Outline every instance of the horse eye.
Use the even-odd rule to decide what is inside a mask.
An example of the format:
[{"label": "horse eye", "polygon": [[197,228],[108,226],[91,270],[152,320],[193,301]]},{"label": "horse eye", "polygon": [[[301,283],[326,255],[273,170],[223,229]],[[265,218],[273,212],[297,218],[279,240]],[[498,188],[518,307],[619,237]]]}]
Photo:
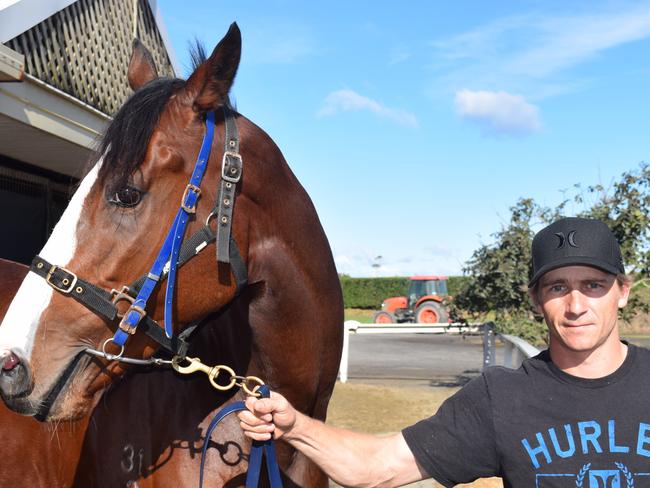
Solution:
[{"label": "horse eye", "polygon": [[133,187],[127,186],[111,194],[108,201],[116,206],[130,208],[134,207],[140,203],[142,196],[142,192],[138,189]]}]

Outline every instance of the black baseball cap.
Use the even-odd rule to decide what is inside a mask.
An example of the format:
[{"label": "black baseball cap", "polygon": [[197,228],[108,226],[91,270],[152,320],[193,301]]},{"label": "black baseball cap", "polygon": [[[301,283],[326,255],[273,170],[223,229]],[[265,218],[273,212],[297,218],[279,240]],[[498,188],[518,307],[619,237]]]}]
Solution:
[{"label": "black baseball cap", "polygon": [[572,217],[560,219],[538,232],[533,239],[532,248],[532,278],[527,286],[532,287],[542,275],[550,271],[561,267],[577,265],[591,266],[612,274],[617,274],[625,272],[619,244],[608,226],[601,220]]}]

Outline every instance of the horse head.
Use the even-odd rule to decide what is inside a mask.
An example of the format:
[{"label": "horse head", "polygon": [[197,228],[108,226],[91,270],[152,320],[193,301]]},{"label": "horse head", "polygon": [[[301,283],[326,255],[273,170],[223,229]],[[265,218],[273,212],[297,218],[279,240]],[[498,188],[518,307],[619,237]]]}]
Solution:
[{"label": "horse head", "polygon": [[[121,363],[89,357],[83,353],[88,347],[98,349],[103,345],[114,353],[120,348],[111,343],[117,324],[70,298],[76,293],[86,293],[87,282],[102,290],[120,290],[148,273],[175,220],[180,205],[191,206],[187,234],[195,232],[209,221],[221,177],[225,140],[224,130],[225,106],[240,61],[241,39],[239,30],[234,23],[209,57],[198,66],[187,80],[159,78],[151,56],[141,44],[135,42],[127,78],[135,92],[116,114],[106,131],[95,164],[83,179],[63,215],[12,302],[0,328],[0,393],[9,407],[21,413],[34,415],[46,409],[43,417],[49,420],[76,418],[87,414],[104,388],[125,371]],[[235,296],[237,284],[231,263],[218,262],[212,245],[212,252],[204,251],[179,268],[176,290],[172,292],[175,333],[185,325],[221,308]],[[246,182],[231,188],[237,196],[237,206],[230,233],[237,245],[244,263],[248,259],[250,215],[256,203],[249,190],[265,185],[251,176]],[[199,190],[188,185],[206,130],[206,118],[215,119],[214,141],[206,143],[210,151],[198,206]],[[125,345],[129,356],[144,358],[152,355],[158,346],[142,334],[133,334]],[[146,306],[146,316],[162,324],[165,298],[163,285],[155,287]],[[269,149],[257,143],[254,133],[249,139],[249,154]],[[113,304],[122,314],[128,300]],[[251,124],[240,127],[239,134],[244,137]],[[218,225],[213,218],[209,225]]]}]

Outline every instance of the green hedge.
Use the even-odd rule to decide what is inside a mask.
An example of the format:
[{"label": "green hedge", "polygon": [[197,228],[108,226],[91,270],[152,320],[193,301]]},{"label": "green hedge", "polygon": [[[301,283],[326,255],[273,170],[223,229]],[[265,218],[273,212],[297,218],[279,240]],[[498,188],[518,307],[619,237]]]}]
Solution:
[{"label": "green hedge", "polygon": [[346,308],[379,309],[383,300],[388,297],[395,296],[400,296],[405,294],[408,286],[408,278],[395,277],[391,278],[362,278],[340,277],[345,309]]},{"label": "green hedge", "polygon": [[[396,296],[405,296],[409,283],[409,277],[369,278],[354,278],[346,276],[341,276],[340,280],[343,293],[344,304],[345,308],[379,309],[383,300],[389,297]],[[451,276],[448,282],[448,289],[451,296],[453,296],[457,293],[466,277],[458,276]]]}]

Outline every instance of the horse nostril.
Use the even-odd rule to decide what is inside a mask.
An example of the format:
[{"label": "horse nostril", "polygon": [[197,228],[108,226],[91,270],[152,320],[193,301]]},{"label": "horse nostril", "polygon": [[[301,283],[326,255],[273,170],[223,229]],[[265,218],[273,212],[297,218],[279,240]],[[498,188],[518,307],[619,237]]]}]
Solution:
[{"label": "horse nostril", "polygon": [[20,413],[27,412],[24,399],[30,395],[33,389],[33,378],[30,370],[28,361],[17,351],[4,351],[4,354],[0,358],[0,395],[8,407]]},{"label": "horse nostril", "polygon": [[5,359],[2,365],[2,371],[10,371],[20,364],[20,360],[19,360],[18,356],[13,353],[10,353]]}]

